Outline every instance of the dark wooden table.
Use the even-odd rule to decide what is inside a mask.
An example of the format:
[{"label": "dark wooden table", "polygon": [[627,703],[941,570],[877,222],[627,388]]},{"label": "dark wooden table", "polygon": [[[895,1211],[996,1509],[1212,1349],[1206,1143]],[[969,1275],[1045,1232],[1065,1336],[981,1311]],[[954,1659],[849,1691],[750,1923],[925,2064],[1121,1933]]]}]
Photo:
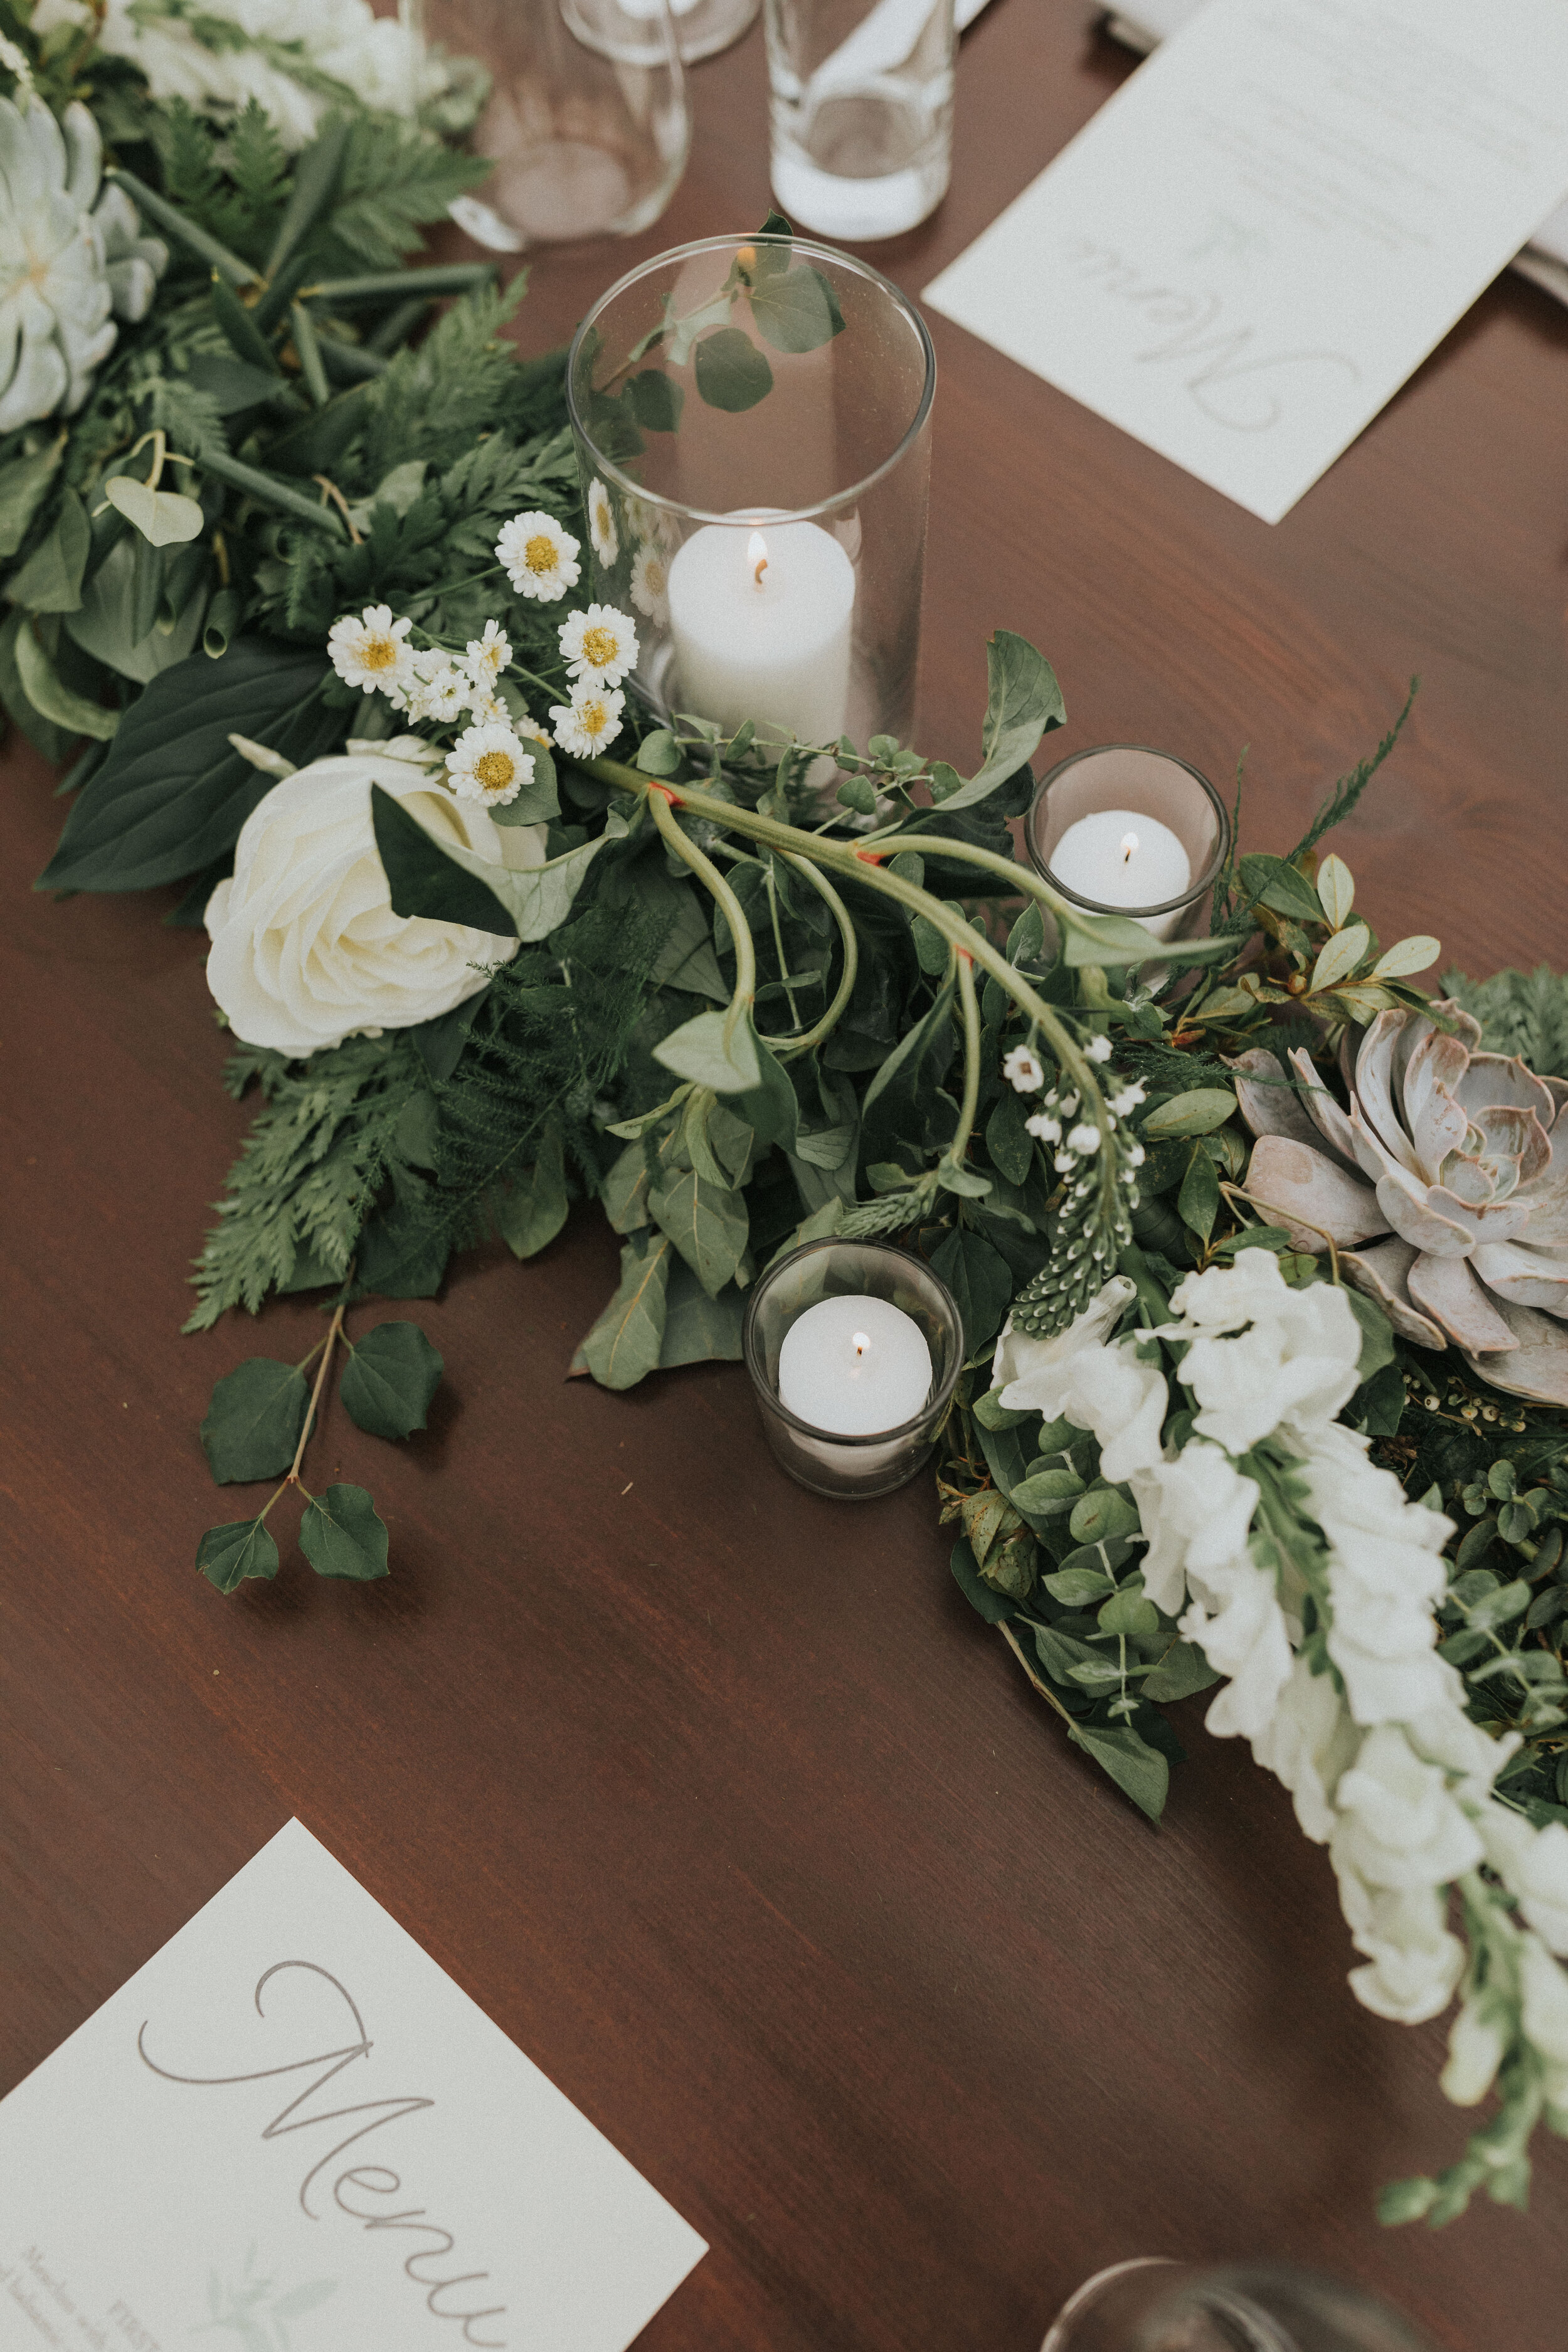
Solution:
[{"label": "dark wooden table", "polygon": [[[211,1487],[195,1434],[213,1378],[252,1351],[303,1352],[307,1307],[183,1340],[184,1274],[247,1118],[224,1097],[197,938],[159,927],[165,901],[30,896],[60,815],[39,762],[15,752],[4,791],[5,1441],[0,1464],[0,2091],[31,2069],[296,1811],[712,2242],[712,2252],[647,2334],[648,2352],[1032,2352],[1059,2300],[1090,2269],[1138,2252],[1289,2253],[1382,2287],[1447,2347],[1557,2352],[1566,2335],[1565,2151],[1546,2149],[1529,2219],[1485,2207],[1441,2236],[1376,2229],[1375,2186],[1457,2151],[1466,2123],[1437,2094],[1441,2031],[1396,2029],[1355,2005],[1331,1871],[1269,1779],[1184,1710],[1191,1752],[1157,1835],[1075,1754],[951,1585],[927,1483],[860,1511],[812,1500],[773,1469],[739,1368],[689,1370],[617,1400],[562,1374],[614,1277],[613,1241],[592,1213],[530,1265],[470,1257],[424,1319],[451,1374],[431,1431],[394,1458],[331,1413],[318,1459],[373,1482],[392,1529],[395,1575],[369,1591],[319,1582],[296,1555],[277,1583],[221,1600],[192,1570],[197,1534],[232,1507]],[[941,320],[922,740],[956,759],[973,749],[991,627],[1025,632],[1057,662],[1071,720],[1062,747],[1141,738],[1226,777],[1250,743],[1248,839],[1277,845],[1425,677],[1407,746],[1341,844],[1383,935],[1435,928],[1470,971],[1564,954],[1568,312],[1505,278],[1285,523],[1267,528]],[[954,191],[933,222],[877,257],[916,292],[1047,162],[1130,68],[1079,0],[998,0],[963,44]],[[768,202],[761,40],[697,72],[698,152],[672,209],[647,239],[540,265],[522,334],[542,348],[640,250],[760,222]]]}]

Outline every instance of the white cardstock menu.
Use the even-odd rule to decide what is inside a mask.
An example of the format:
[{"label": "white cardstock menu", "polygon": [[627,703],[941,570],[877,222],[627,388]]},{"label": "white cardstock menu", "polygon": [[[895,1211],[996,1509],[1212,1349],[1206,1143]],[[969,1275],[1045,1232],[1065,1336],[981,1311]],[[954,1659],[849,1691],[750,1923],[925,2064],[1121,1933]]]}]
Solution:
[{"label": "white cardstock menu", "polygon": [[996,222],[925,290],[925,301],[1268,521],[1278,521],[1374,415],[1568,191],[1568,6],[1563,0],[1212,0],[1146,62]]},{"label": "white cardstock menu", "polygon": [[298,1822],[291,1822],[0,2106],[0,2344],[8,2352],[193,2352],[198,2342],[247,2352],[622,2352],[707,2251],[696,2233]]}]

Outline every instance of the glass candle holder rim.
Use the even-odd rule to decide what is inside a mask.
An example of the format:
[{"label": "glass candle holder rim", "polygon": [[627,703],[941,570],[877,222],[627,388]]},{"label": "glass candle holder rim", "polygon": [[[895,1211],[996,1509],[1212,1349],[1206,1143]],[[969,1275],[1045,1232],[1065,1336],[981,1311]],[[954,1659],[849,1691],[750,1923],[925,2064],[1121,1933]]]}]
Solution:
[{"label": "glass candle holder rim", "polygon": [[[766,1392],[770,1409],[798,1433],[848,1449],[883,1447],[902,1437],[917,1435],[929,1425],[936,1426],[944,1418],[965,1360],[962,1315],[952,1293],[924,1258],[876,1237],[852,1238],[831,1235],[802,1244],[757,1276],[748,1297],[742,1328],[742,1359],[754,1383]],[[846,1434],[804,1420],[785,1405],[754,1344],[761,1303],[769,1289],[800,1260],[839,1247],[881,1252],[918,1266],[947,1305],[958,1339],[948,1368],[920,1411],[902,1423],[869,1433]]]},{"label": "glass candle holder rim", "polygon": [[[1064,897],[1090,913],[1131,917],[1161,915],[1188,907],[1214,884],[1225,866],[1231,848],[1231,820],[1220,795],[1209,779],[1187,761],[1152,746],[1133,742],[1118,742],[1089,746],[1056,763],[1036,785],[1024,829],[1026,850],[1037,873]],[[1092,900],[1058,878],[1038,849],[1035,836],[1035,814],[1058,777],[1085,760],[1123,751],[1142,753],[1183,770],[1195,781],[1210,803],[1216,818],[1215,849],[1205,868],[1178,897],[1135,909]]]},{"label": "glass candle holder rim", "polygon": [[849,272],[881,289],[913,329],[923,362],[923,383],[916,411],[892,450],[867,476],[824,499],[797,509],[747,515],[697,508],[637,483],[602,451],[576,398],[575,368],[583,342],[614,300],[652,272],[709,252],[733,251],[745,245],[767,241],[755,232],[710,236],[671,248],[632,268],[604,292],[580,322],[569,350],[564,378],[570,424],[593,454],[602,474],[626,495],[649,507],[700,523],[745,527],[748,521],[782,523],[810,520],[854,503],[886,478],[902,460],[926,425],[935,395],[936,359],[931,335],[918,308],[901,289],[862,259],[807,237],[793,236],[789,241],[795,252]]}]

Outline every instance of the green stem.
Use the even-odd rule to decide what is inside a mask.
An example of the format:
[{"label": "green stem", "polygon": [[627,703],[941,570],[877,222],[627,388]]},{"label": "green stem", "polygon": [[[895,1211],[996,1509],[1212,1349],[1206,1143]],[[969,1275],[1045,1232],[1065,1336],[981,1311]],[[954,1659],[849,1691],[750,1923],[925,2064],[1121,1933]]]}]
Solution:
[{"label": "green stem", "polygon": [[953,949],[964,1034],[965,1074],[958,1125],[944,1157],[946,1163],[956,1168],[963,1164],[974,1127],[980,1083],[981,1022],[971,955],[965,948]]},{"label": "green stem", "polygon": [[843,950],[843,971],[838,990],[825,1013],[813,1027],[793,1040],[768,1040],[771,1050],[781,1058],[793,1057],[812,1049],[832,1033],[852,999],[858,973],[858,946],[853,920],[836,890],[808,860],[793,852],[781,852],[786,862],[813,886],[831,910],[838,926]]},{"label": "green stem", "polygon": [[714,898],[729,927],[736,958],[736,981],[722,1034],[727,1051],[741,1017],[754,1001],[756,982],[755,950],[751,931],[737,895],[711,861],[691,842],[676,821],[668,794],[660,789],[646,794],[656,824],[668,846],[689,866]]},{"label": "green stem", "polygon": [[769,905],[773,935],[779,965],[780,975],[789,1006],[792,1024],[798,1029],[801,1020],[796,996],[796,984],[789,972],[783,938],[778,904],[776,879],[772,865],[768,864],[763,868],[765,887]]}]

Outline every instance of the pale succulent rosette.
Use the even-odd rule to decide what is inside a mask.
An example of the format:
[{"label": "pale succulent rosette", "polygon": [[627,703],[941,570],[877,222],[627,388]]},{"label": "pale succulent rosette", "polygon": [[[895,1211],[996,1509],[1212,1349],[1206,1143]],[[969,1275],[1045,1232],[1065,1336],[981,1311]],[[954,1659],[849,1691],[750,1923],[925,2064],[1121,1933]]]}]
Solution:
[{"label": "pale succulent rosette", "polygon": [[1382,1012],[1347,1059],[1348,1108],[1342,1108],[1300,1048],[1289,1056],[1296,1086],[1268,1048],[1252,1048],[1237,1064],[1240,1109],[1256,1138],[1246,1188],[1254,1200],[1290,1225],[1299,1246],[1313,1250],[1331,1239],[1352,1282],[1380,1302],[1401,1336],[1428,1349],[1459,1348],[1472,1369],[1499,1389],[1539,1402],[1568,1402],[1568,1154],[1554,1156],[1553,1139],[1568,1081],[1537,1076],[1518,1058],[1482,1051],[1479,1023],[1446,999],[1426,1014],[1405,1009]]}]

